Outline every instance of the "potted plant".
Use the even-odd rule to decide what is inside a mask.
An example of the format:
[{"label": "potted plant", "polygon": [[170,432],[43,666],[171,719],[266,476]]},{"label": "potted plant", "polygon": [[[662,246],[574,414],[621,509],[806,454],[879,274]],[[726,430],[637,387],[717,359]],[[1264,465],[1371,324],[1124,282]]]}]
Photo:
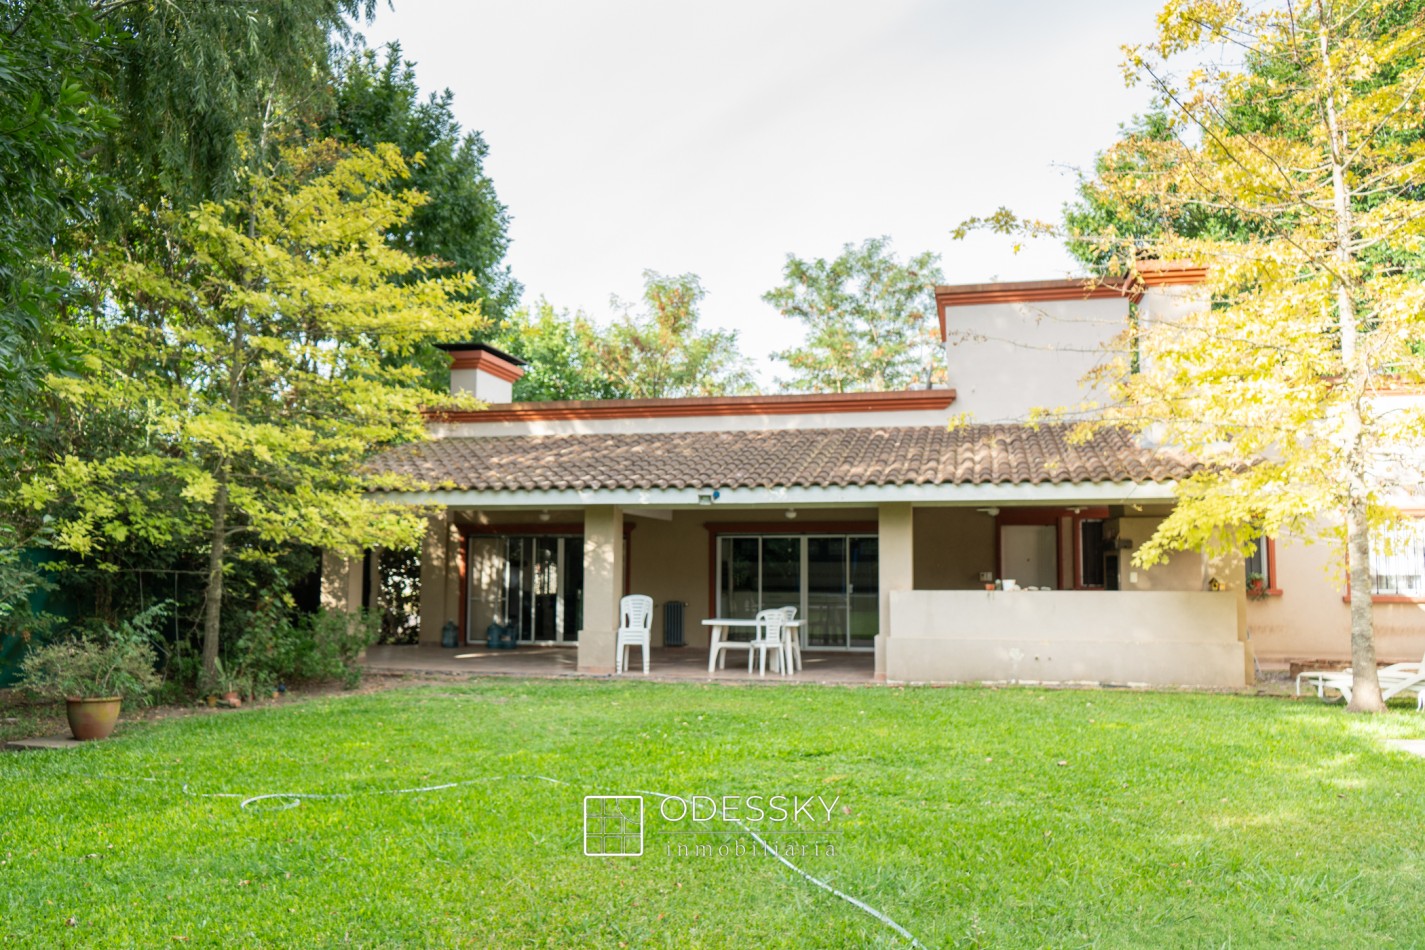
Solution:
[{"label": "potted plant", "polygon": [[1249,598],[1254,599],[1264,599],[1267,595],[1267,591],[1265,579],[1261,573],[1255,572],[1247,573],[1246,582],[1246,593]]},{"label": "potted plant", "polygon": [[239,671],[226,669],[221,659],[215,659],[214,673],[207,679],[207,692],[210,706],[215,705],[215,697],[228,706],[235,708],[242,706],[241,694],[245,680]]},{"label": "potted plant", "polygon": [[149,626],[167,604],[160,604],[125,622],[114,625],[102,625],[60,639],[31,650],[21,665],[21,683],[28,692],[39,697],[65,700],[71,732],[76,740],[104,739],[114,730],[123,701],[145,703],[161,680],[155,669],[157,659]]}]

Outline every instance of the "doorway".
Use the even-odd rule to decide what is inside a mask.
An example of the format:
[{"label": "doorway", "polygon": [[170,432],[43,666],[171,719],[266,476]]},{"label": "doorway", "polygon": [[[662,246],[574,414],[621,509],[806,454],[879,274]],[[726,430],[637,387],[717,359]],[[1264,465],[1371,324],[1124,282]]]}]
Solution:
[{"label": "doorway", "polygon": [[1004,525],[1001,529],[1001,577],[1016,581],[1020,587],[1040,587],[1053,588],[1058,585],[1058,528],[1053,525]]},{"label": "doorway", "polygon": [[863,535],[749,535],[745,536],[721,536],[718,541],[717,616],[750,618],[763,608],[796,606],[803,622],[802,639],[806,649],[871,650],[879,625],[879,564],[878,537]]},{"label": "doorway", "polygon": [[478,535],[471,538],[468,553],[468,597],[471,608],[466,643],[483,643],[489,623],[504,623],[513,628],[520,643],[576,643],[582,623],[583,591],[583,554],[582,535],[495,536]]}]

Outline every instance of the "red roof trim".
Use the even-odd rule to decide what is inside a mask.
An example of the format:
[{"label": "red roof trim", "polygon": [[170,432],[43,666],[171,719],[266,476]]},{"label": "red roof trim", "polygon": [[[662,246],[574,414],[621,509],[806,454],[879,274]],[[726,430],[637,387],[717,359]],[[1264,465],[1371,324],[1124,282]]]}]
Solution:
[{"label": "red roof trim", "polygon": [[499,379],[512,383],[517,381],[526,373],[522,367],[484,350],[464,350],[450,352],[452,370],[477,370],[485,372]]},{"label": "red roof trim", "polygon": [[954,389],[935,389],[895,392],[811,394],[760,396],[601,400],[499,404],[482,411],[430,409],[425,413],[429,420],[448,423],[471,422],[513,422],[639,418],[670,418],[704,416],[742,416],[889,411],[946,410],[957,398]]},{"label": "red roof trim", "polygon": [[1136,301],[1145,287],[1203,283],[1207,276],[1207,269],[1182,262],[1143,262],[1139,266],[1136,280],[1130,282],[1122,279],[1105,280],[1088,278],[989,283],[937,286],[935,292],[942,341],[946,336],[946,310],[951,307],[995,304],[1097,299],[1128,297]]},{"label": "red roof trim", "polygon": [[943,307],[1001,303],[1080,299],[1091,299],[1126,296],[1122,283],[1110,283],[1086,279],[1067,279],[973,284],[935,287],[937,305]]}]

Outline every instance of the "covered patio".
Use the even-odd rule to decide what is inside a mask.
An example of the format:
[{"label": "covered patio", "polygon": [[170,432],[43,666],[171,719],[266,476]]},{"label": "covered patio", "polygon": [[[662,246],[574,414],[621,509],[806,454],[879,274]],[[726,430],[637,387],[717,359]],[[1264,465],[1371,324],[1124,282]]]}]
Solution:
[{"label": "covered patio", "polygon": [[[444,648],[430,645],[380,645],[369,649],[362,663],[368,673],[395,675],[504,676],[547,678],[589,676],[606,677],[610,674],[581,673],[578,668],[577,648],[530,646],[509,650],[493,650],[481,647]],[[802,670],[793,678],[749,673],[741,656],[730,657],[726,668],[709,674],[706,649],[693,647],[678,648],[654,647],[651,651],[649,675],[631,671],[621,678],[633,680],[784,684],[867,685],[874,683],[874,659],[870,652],[804,653]]]}]

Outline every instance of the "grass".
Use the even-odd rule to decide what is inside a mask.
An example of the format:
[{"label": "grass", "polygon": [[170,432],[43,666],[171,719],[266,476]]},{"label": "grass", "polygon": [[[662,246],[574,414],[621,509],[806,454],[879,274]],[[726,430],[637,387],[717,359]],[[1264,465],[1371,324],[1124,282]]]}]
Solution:
[{"label": "grass", "polygon": [[[794,862],[893,917],[928,946],[1097,946],[1410,945],[1421,940],[1425,761],[1385,747],[1383,738],[1425,735],[1425,723],[1413,710],[1365,720],[1321,704],[1239,696],[1019,689],[748,688],[583,681],[480,681],[308,701],[283,707],[133,724],[118,738],[74,751],[0,756],[0,942],[39,946],[523,946],[905,946],[890,929],[762,855],[679,857],[677,844],[752,845],[744,835],[671,836],[650,797],[644,857],[583,857],[582,797],[656,790],[680,794],[837,796],[829,836],[794,839],[835,845],[835,855],[809,853]],[[343,794],[351,797],[241,803],[241,796],[280,792]],[[388,790],[458,781],[469,783],[423,794],[380,794]],[[512,776],[548,775],[568,784]]]}]

